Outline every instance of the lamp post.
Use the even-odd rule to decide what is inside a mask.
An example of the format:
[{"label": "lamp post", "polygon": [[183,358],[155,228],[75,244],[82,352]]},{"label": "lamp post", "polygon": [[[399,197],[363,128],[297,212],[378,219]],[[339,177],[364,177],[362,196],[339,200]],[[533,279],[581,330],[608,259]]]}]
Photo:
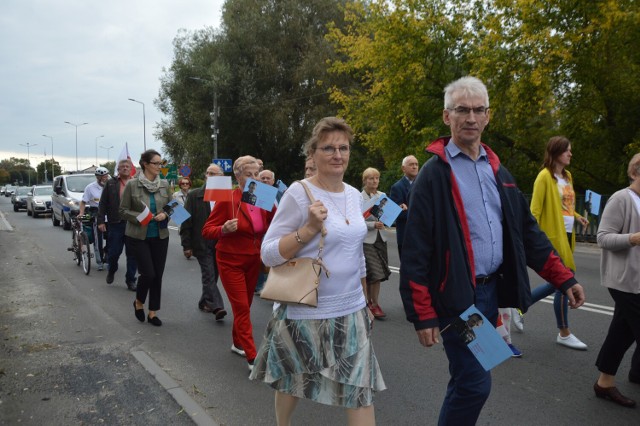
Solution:
[{"label": "lamp post", "polygon": [[[52,136],[44,135],[44,134],[41,136],[45,137],[50,138],[52,147],[51,153],[51,157],[52,177],[52,181],[55,176],[54,160],[53,151],[53,138]],[[45,168],[46,171],[46,166]],[[46,165],[46,161],[45,164]]]},{"label": "lamp post", "polygon": [[88,124],[87,122],[79,124],[75,124],[68,121],[65,121],[65,123],[73,126],[76,128],[75,139],[75,145],[76,165],[76,171],[79,171],[78,156],[78,150],[77,131],[78,127]]},{"label": "lamp post", "polygon": [[37,144],[25,143],[27,144],[21,144],[19,145],[27,147],[28,155],[28,186],[31,186],[30,181],[30,173],[31,169],[30,160],[30,147],[37,146]]},{"label": "lamp post", "polygon": [[98,161],[98,144],[97,142],[99,138],[103,138],[105,136],[103,135],[102,135],[95,138],[95,166],[97,167],[99,166]]},{"label": "lamp post", "polygon": [[[219,130],[218,127],[218,122],[219,110],[217,104],[217,94],[214,88],[213,95],[213,111],[210,112],[210,116],[212,121],[211,128],[212,132],[211,137],[213,140],[213,158],[216,159],[218,158],[217,146]],[[210,83],[211,85],[215,85],[213,81],[197,77],[189,77],[189,79],[206,83]]]},{"label": "lamp post", "polygon": [[141,104],[143,109],[143,137],[144,147],[144,151],[146,151],[146,126],[145,109],[145,105],[143,102],[136,100],[132,98],[128,98],[129,101],[135,102]]},{"label": "lamp post", "polygon": [[[113,147],[113,146],[106,147],[104,146],[100,146],[100,148],[102,148],[106,150],[107,150],[107,164],[109,161],[109,155],[110,149],[114,148]],[[117,165],[116,166],[117,168]],[[115,167],[114,168],[115,170]]]}]

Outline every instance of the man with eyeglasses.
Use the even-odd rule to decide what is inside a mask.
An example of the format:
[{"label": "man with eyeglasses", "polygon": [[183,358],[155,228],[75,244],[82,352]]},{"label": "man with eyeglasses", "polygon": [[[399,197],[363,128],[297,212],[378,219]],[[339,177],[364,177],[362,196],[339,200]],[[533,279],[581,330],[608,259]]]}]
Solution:
[{"label": "man with eyeglasses", "polygon": [[217,321],[221,321],[227,314],[221,294],[217,284],[219,274],[217,265],[215,248],[217,241],[203,239],[201,232],[203,227],[213,208],[214,202],[204,202],[204,195],[206,184],[206,178],[216,176],[224,176],[222,170],[218,165],[210,164],[205,173],[205,182],[202,187],[191,190],[187,195],[184,207],[192,216],[181,224],[180,230],[181,242],[184,254],[187,259],[194,255],[198,261],[201,270],[202,292],[198,307],[203,312],[212,313]]},{"label": "man with eyeglasses", "polygon": [[[489,98],[485,85],[476,77],[463,77],[445,87],[443,121],[451,130],[451,136],[437,139],[426,150],[434,155],[422,168],[413,184],[407,222],[408,233],[404,235],[400,290],[407,318],[414,325],[420,344],[426,347],[439,343],[440,333],[473,303],[495,327],[499,307],[517,307],[526,312],[531,303],[530,285],[527,270],[527,265],[567,295],[573,309],[584,304],[584,293],[570,269],[564,266],[544,233],[540,230],[512,176],[489,147],[481,142],[482,133],[489,120]],[[449,327],[442,335],[443,345],[448,358],[451,377],[439,417],[438,425],[475,425],[491,389],[491,376],[481,366],[463,340]]]}]

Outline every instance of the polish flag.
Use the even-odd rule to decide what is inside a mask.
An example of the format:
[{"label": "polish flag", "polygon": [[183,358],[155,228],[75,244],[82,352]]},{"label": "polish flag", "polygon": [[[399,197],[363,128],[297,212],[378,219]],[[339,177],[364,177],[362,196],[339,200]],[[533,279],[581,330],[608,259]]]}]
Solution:
[{"label": "polish flag", "polygon": [[145,207],[145,208],[142,213],[141,213],[136,217],[137,219],[140,223],[141,224],[145,226],[151,221],[153,216],[151,212],[147,206],[143,203]]},{"label": "polish flag", "polygon": [[232,184],[230,176],[211,176],[207,178],[204,197],[204,201],[232,201]]},{"label": "polish flag", "polygon": [[133,177],[136,175],[136,169],[132,162],[131,157],[128,150],[128,145],[126,142],[118,157],[116,161],[115,168],[114,166],[115,170],[114,176],[118,177],[118,172],[117,170],[119,162],[123,160],[129,160],[129,161],[131,168],[130,176]]}]

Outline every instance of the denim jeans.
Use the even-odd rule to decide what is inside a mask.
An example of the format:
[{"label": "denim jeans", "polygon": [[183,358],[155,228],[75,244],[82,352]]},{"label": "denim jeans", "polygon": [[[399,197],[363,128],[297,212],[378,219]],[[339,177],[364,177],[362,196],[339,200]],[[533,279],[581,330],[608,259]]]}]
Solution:
[{"label": "denim jeans", "polygon": [[137,268],[134,256],[131,254],[126,241],[125,233],[126,223],[124,220],[119,223],[111,223],[107,224],[108,252],[109,273],[114,274],[118,269],[118,262],[124,247],[125,251],[127,268],[125,278],[127,283],[135,283],[136,273]]},{"label": "denim jeans", "polygon": [[[442,334],[443,344],[449,363],[450,378],[438,422],[439,426],[456,426],[475,425],[482,409],[491,392],[491,374],[483,368],[463,341],[453,330],[449,329]],[[475,305],[495,327],[497,322],[498,310],[496,287],[496,279],[484,284],[476,286],[476,300]],[[440,326],[441,330],[452,322],[454,318],[440,319]]]},{"label": "denim jeans", "polygon": [[569,328],[568,315],[568,298],[562,292],[558,290],[549,283],[545,283],[535,288],[532,292],[532,304],[533,304],[550,295],[555,292],[554,301],[554,310],[558,329],[559,328]]}]

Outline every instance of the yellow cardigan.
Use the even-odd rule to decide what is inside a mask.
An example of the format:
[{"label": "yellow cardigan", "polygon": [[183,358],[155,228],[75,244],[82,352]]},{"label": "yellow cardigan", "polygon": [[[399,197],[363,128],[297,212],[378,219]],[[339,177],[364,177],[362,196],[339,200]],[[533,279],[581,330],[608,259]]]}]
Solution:
[{"label": "yellow cardigan", "polygon": [[[556,181],[553,177],[548,169],[544,168],[538,175],[534,183],[533,193],[530,206],[531,212],[536,219],[541,230],[546,234],[565,265],[575,272],[576,269],[573,254],[573,249],[575,245],[575,233],[572,231],[571,244],[569,244],[563,218],[561,200],[558,190]],[[566,170],[568,183],[573,187],[571,174]],[[582,217],[574,211],[574,215],[576,219]]]}]

